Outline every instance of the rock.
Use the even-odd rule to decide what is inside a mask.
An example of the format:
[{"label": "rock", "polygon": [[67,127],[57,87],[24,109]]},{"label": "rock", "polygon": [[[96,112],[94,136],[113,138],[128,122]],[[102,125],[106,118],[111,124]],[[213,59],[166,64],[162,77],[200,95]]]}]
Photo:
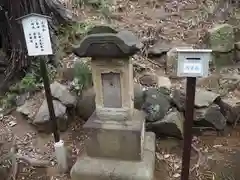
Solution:
[{"label": "rock", "polygon": [[215,52],[229,52],[233,50],[234,48],[234,29],[231,25],[227,24],[220,24],[222,25],[217,25],[213,28],[208,30],[209,43],[209,47]]},{"label": "rock", "polygon": [[[24,101],[26,102],[22,105],[18,107],[17,107],[16,111],[26,116],[31,120],[33,120],[34,117],[36,113],[38,107],[36,107],[36,103],[38,102],[34,101],[36,100],[30,99],[26,101]],[[38,104],[37,106],[39,106]]]},{"label": "rock", "polygon": [[167,77],[162,76],[158,76],[158,87],[164,87],[168,89],[170,89],[172,85],[170,79]]},{"label": "rock", "polygon": [[175,78],[177,77],[177,58],[178,58],[176,49],[178,48],[179,49],[192,49],[193,47],[189,45],[187,46],[188,45],[184,46],[186,47],[180,46],[173,48],[167,52],[167,58],[166,67],[167,65],[166,69],[167,73],[170,77]]},{"label": "rock", "polygon": [[235,43],[235,48],[238,50],[240,50],[240,41],[239,41]]},{"label": "rock", "polygon": [[170,108],[170,103],[169,98],[171,97],[168,97],[164,94],[160,92],[157,88],[150,88],[144,92],[144,103],[142,107],[142,108],[146,113],[146,121],[151,122],[158,121],[156,120],[161,120],[166,114]]},{"label": "rock", "polygon": [[220,86],[219,85],[220,75],[211,74],[213,75],[209,75],[208,77],[198,79],[196,84],[198,87],[205,88],[208,90],[214,91],[218,91],[218,90]]},{"label": "rock", "polygon": [[[94,88],[91,88],[87,90],[84,90],[81,96],[82,97],[79,97],[76,108],[76,114],[85,121],[87,121],[90,116],[91,116],[95,109],[95,95]],[[134,84],[134,106],[135,108],[140,110],[141,109],[144,102],[143,95],[144,94],[143,91],[142,86],[138,84]]]},{"label": "rock", "polygon": [[51,90],[52,94],[52,96],[60,101],[65,105],[71,107],[76,105],[77,101],[76,97],[71,94],[67,88],[67,87],[55,81],[55,82],[50,85]]},{"label": "rock", "polygon": [[146,128],[147,130],[152,131],[157,135],[159,136],[162,135],[170,137],[176,137],[182,139],[183,137],[184,118],[183,114],[177,111],[173,111],[168,114],[161,120],[151,123],[147,123]]},{"label": "rock", "polygon": [[93,86],[92,88],[88,89],[83,91],[81,97],[78,98],[78,101],[76,107],[76,114],[85,121],[87,121],[90,116],[91,116],[95,109],[95,94]]},{"label": "rock", "polygon": [[[207,107],[213,103],[220,95],[217,94],[213,92],[205,90],[206,89],[198,88],[195,93],[195,107],[199,108],[206,107]],[[181,89],[174,89],[172,93],[172,97],[174,105],[175,104],[179,111],[184,111],[185,109],[186,94],[185,90]]]},{"label": "rock", "polygon": [[155,87],[158,83],[158,78],[156,74],[152,73],[147,73],[143,74],[143,75],[139,77],[139,81],[141,85],[149,87]]},{"label": "rock", "polygon": [[228,123],[232,124],[235,123],[236,119],[237,119],[238,115],[240,112],[240,100],[238,99],[228,98],[225,98],[221,99],[218,103],[219,106],[222,114],[224,115]]},{"label": "rock", "polygon": [[171,42],[161,39],[157,41],[153,46],[149,48],[148,53],[149,56],[161,56],[163,54],[168,52],[173,46],[173,44]]},{"label": "rock", "polygon": [[134,108],[135,108],[139,110],[141,110],[142,106],[144,102],[143,93],[144,95],[143,91],[143,87],[139,84],[134,84]]},{"label": "rock", "polygon": [[173,102],[176,106],[179,111],[181,111],[181,112],[185,110],[185,106],[186,94],[184,90],[182,89],[174,89],[172,92],[172,96]]},{"label": "rock", "polygon": [[21,106],[24,105],[25,101],[29,98],[29,93],[23,93],[25,94],[18,95],[16,98],[16,104],[17,106]]},{"label": "rock", "polygon": [[[36,125],[38,130],[41,131],[49,132],[51,129],[49,112],[47,102],[48,101],[44,100],[35,117],[33,121],[33,124]],[[61,102],[57,100],[53,100],[54,109],[58,124],[58,127],[60,131],[65,131],[67,128],[68,123],[67,120],[68,120],[67,115],[67,108]]]},{"label": "rock", "polygon": [[216,68],[220,69],[219,68],[226,66],[233,65],[235,61],[234,58],[234,51],[231,51],[229,52],[224,53],[220,52],[213,52],[212,54],[213,60],[213,64]]},{"label": "rock", "polygon": [[200,88],[196,90],[195,99],[195,107],[199,108],[206,107],[207,107],[213,103],[220,95],[210,91],[205,90],[205,89]]},{"label": "rock", "polygon": [[226,126],[226,119],[221,112],[219,106],[215,104],[212,104],[211,106],[207,108],[195,109],[195,115],[194,122],[197,126],[212,127],[216,129],[217,130],[223,130]]}]

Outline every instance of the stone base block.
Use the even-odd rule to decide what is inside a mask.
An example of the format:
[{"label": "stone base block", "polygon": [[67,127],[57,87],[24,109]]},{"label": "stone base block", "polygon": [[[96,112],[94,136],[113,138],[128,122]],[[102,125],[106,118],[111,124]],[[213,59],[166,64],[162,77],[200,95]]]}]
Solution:
[{"label": "stone base block", "polygon": [[90,157],[85,154],[80,157],[74,165],[71,170],[71,180],[154,180],[155,156],[155,134],[151,132],[146,132],[145,135],[144,148],[142,161],[127,161],[111,160],[103,158],[96,158]]},{"label": "stone base block", "polygon": [[130,160],[130,161],[134,160],[139,161],[142,159],[143,151],[143,147],[145,127],[145,121],[144,116],[142,112],[134,109],[134,111],[132,119],[125,121],[104,121],[99,119],[95,112],[92,115],[84,126],[84,128],[89,128],[94,129],[93,133],[90,139],[87,140],[86,145],[86,151],[88,156],[93,157],[97,157],[110,158],[122,160]]}]

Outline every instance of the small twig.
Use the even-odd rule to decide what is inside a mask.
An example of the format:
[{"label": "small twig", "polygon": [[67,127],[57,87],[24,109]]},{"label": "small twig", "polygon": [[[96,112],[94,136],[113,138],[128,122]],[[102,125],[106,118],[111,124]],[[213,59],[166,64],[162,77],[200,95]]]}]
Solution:
[{"label": "small twig", "polygon": [[18,154],[16,154],[16,158],[18,159],[26,162],[32,166],[37,167],[46,167],[50,164],[48,160],[41,160],[33,158],[27,157],[29,156],[25,156]]},{"label": "small twig", "polygon": [[192,149],[196,151],[198,155],[198,160],[196,164],[190,169],[190,172],[192,172],[200,167],[201,163],[202,154],[200,150],[194,145],[192,143],[191,147],[192,145]]}]

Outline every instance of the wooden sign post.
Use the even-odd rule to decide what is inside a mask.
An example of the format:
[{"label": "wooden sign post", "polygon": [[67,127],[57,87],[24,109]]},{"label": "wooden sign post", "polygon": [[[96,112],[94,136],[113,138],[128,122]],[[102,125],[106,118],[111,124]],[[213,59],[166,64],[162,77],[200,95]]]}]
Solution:
[{"label": "wooden sign post", "polygon": [[23,27],[24,35],[29,56],[41,56],[40,61],[40,67],[41,75],[43,79],[45,94],[48,106],[51,123],[52,132],[54,136],[55,144],[54,144],[57,161],[61,172],[66,172],[68,168],[67,164],[66,151],[64,146],[64,142],[60,139],[60,135],[59,135],[57,122],[54,110],[53,101],[50,86],[48,74],[46,66],[46,62],[44,56],[51,55],[53,54],[48,24],[48,20],[50,17],[39,14],[32,13],[25,16],[19,18]]},{"label": "wooden sign post", "polygon": [[200,49],[177,49],[178,55],[178,60],[177,75],[181,77],[187,77],[186,96],[186,102],[185,100],[186,107],[184,127],[184,145],[182,159],[182,165],[181,180],[188,180],[189,178],[190,158],[191,154],[192,134],[192,130],[194,114],[195,97],[196,83],[196,78],[199,77],[206,77],[208,76],[209,68],[209,62],[211,58],[211,54],[212,50]]}]

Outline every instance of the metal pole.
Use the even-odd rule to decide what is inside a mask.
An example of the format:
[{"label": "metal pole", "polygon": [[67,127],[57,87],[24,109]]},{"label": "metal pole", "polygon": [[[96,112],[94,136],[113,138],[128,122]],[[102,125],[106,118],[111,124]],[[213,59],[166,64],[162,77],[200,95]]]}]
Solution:
[{"label": "metal pole", "polygon": [[182,157],[182,165],[181,180],[188,180],[189,178],[190,160],[191,153],[192,135],[192,130],[194,114],[194,107],[195,97],[196,81],[196,77],[187,77],[187,81],[186,98],[186,109],[185,113],[184,132],[184,147]]},{"label": "metal pole", "polygon": [[57,120],[56,119],[55,113],[54,111],[53,100],[50,87],[49,79],[47,70],[46,65],[46,60],[45,62],[44,58],[40,58],[40,67],[41,75],[43,79],[44,86],[46,99],[47,101],[49,112],[51,126],[54,137],[55,142],[59,142],[60,140],[60,136],[58,132]]}]

